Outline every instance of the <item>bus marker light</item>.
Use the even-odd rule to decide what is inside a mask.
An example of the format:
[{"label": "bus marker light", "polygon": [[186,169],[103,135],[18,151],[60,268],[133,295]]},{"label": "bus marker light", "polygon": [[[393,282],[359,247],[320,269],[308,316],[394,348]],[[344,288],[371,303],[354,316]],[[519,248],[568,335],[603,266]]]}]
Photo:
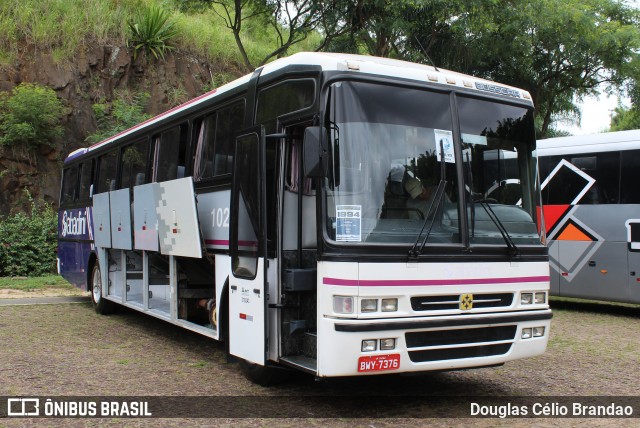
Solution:
[{"label": "bus marker light", "polygon": [[367,352],[376,351],[377,349],[377,340],[364,340],[362,341],[361,350],[363,352]]},{"label": "bus marker light", "polygon": [[605,269],[603,269],[599,272],[602,274],[606,274],[609,272]]},{"label": "bus marker light", "polygon": [[382,299],[381,302],[381,311],[384,312],[393,312],[398,310],[398,299],[396,298],[389,298],[387,299]]},{"label": "bus marker light", "polygon": [[561,274],[563,277],[567,277],[569,275],[568,272],[563,272]]},{"label": "bus marker light", "polygon": [[353,314],[353,296],[339,296],[333,295],[333,309],[335,313],[344,314]]},{"label": "bus marker light", "polygon": [[532,328],[523,328],[522,331],[521,338],[523,339],[527,339],[532,337]]}]

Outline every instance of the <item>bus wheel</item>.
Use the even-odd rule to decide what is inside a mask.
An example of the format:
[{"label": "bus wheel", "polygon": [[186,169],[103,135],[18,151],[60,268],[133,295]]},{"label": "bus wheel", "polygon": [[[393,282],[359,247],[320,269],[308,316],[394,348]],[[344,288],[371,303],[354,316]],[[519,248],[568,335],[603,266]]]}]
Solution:
[{"label": "bus wheel", "polygon": [[292,371],[287,369],[267,366],[263,366],[251,363],[243,359],[239,361],[240,368],[245,377],[253,383],[266,387],[280,384],[286,381],[291,377]]},{"label": "bus wheel", "polygon": [[91,278],[91,295],[92,301],[95,311],[99,314],[103,315],[107,315],[113,313],[114,309],[114,303],[103,298],[102,297],[102,287],[101,274],[100,267],[98,262],[96,262],[92,269]]}]

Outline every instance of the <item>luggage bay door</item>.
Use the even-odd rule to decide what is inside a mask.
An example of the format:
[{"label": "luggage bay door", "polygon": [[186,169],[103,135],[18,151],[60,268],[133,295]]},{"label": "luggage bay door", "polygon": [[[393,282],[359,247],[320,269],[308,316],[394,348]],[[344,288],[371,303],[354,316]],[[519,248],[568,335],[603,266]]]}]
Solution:
[{"label": "luggage bay door", "polygon": [[264,365],[266,361],[267,346],[267,334],[266,309],[267,305],[266,268],[266,230],[265,145],[263,127],[254,127],[236,138],[231,208],[231,228],[230,245],[232,272],[229,282],[229,350],[231,354],[256,364]]}]

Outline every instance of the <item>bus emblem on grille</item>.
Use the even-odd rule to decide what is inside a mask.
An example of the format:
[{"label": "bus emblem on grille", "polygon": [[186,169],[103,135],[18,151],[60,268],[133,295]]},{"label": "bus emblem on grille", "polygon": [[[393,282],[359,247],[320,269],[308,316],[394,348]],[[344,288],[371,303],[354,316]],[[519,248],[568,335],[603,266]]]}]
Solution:
[{"label": "bus emblem on grille", "polygon": [[473,307],[473,294],[468,293],[470,294],[464,294],[460,296],[459,307],[459,309],[464,311],[471,310]]}]

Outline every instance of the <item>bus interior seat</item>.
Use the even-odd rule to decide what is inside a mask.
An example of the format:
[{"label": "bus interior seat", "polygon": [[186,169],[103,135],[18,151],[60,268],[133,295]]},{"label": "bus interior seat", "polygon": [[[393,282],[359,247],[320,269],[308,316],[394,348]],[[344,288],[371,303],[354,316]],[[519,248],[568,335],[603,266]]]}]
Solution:
[{"label": "bus interior seat", "polygon": [[143,173],[137,173],[135,177],[135,186],[141,185],[145,183],[145,174]]}]

